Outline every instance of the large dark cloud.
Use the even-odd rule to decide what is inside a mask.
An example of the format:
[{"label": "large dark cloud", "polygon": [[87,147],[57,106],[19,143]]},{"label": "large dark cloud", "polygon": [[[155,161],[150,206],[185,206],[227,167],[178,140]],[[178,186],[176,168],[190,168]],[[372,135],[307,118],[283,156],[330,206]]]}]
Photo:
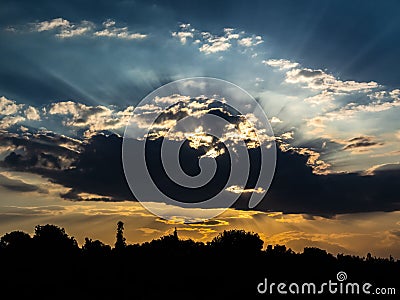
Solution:
[{"label": "large dark cloud", "polygon": [[277,165],[277,170],[271,187],[264,201],[255,208],[261,210],[283,211],[287,213],[303,213],[327,216],[330,216],[341,213],[348,213],[378,211],[392,211],[400,209],[400,205],[398,201],[398,192],[397,185],[400,179],[400,169],[383,170],[377,171],[371,176],[363,176],[357,173],[347,173],[323,175],[317,175],[313,174],[311,168],[306,165],[307,158],[296,153],[287,152],[283,153],[278,150]]},{"label": "large dark cloud", "polygon": [[[314,215],[332,216],[336,214],[375,211],[391,211],[400,209],[397,187],[400,177],[400,169],[377,169],[373,175],[365,176],[356,173],[342,174],[318,175],[313,174],[311,167],[307,166],[307,157],[291,151],[285,152],[278,150],[276,173],[270,189],[265,198],[255,209],[262,211],[282,211],[286,213],[302,213]],[[83,150],[77,157],[71,168],[65,169],[58,168],[54,162],[52,168],[38,165],[35,159],[28,160],[13,153],[7,156],[3,165],[11,169],[25,170],[45,175],[53,181],[72,189],[64,197],[71,200],[83,200],[78,194],[82,192],[97,194],[101,197],[91,201],[108,201],[135,200],[127,185],[123,171],[121,159],[122,138],[115,135],[108,136],[99,135],[93,137],[88,143],[82,146]],[[217,162],[221,170],[212,183],[205,189],[194,191],[183,191],[171,184],[161,166],[161,161],[158,157],[161,139],[151,141],[148,145],[150,161],[149,167],[160,187],[172,196],[178,198],[190,198],[186,201],[195,202],[213,194],[223,186],[229,173],[229,159],[224,155],[218,157]],[[181,151],[181,160],[182,168],[189,174],[194,175],[198,174],[198,157],[205,153],[205,148],[193,149],[185,143]],[[257,148],[249,150],[252,166],[247,188],[253,187],[257,179],[260,152]],[[233,206],[238,209],[248,209],[247,202],[249,197],[243,196]],[[35,152],[38,157],[42,154]]]},{"label": "large dark cloud", "polygon": [[[45,142],[50,138],[44,135],[34,140],[26,139],[16,137],[6,138],[7,141],[19,146],[24,145],[24,151],[20,154],[12,151],[2,162],[2,166],[15,170],[32,172],[46,176],[55,182],[71,188],[69,192],[63,195],[65,198],[73,200],[83,200],[77,195],[81,192],[97,194],[105,196],[109,196],[115,200],[124,199],[132,199],[131,194],[126,184],[122,168],[121,155],[121,139],[114,135],[108,137],[99,135],[92,138],[89,143],[82,145],[78,145],[83,148],[81,153],[77,153],[59,145],[59,139],[52,138],[53,143]],[[72,160],[68,168],[61,168],[62,158],[68,158]],[[105,200],[108,198],[101,198],[97,200]]]}]

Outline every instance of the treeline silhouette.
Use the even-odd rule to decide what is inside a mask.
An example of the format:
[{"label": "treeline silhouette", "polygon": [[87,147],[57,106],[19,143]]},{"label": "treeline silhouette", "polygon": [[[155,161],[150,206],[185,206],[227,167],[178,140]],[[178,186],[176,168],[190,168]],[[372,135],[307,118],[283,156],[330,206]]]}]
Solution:
[{"label": "treeline silhouette", "polygon": [[392,258],[377,258],[368,253],[365,257],[340,254],[335,256],[321,249],[307,246],[302,253],[297,253],[283,245],[269,245],[263,250],[263,242],[258,234],[239,230],[224,231],[207,243],[179,238],[176,229],[173,234],[140,244],[127,244],[124,235],[124,224],[119,221],[117,225],[116,241],[112,248],[98,240],[85,238],[85,243],[80,247],[75,239],[67,234],[64,229],[54,225],[36,226],[33,236],[21,231],[13,231],[2,236],[0,240],[0,262],[1,268],[0,295],[9,295],[8,299],[32,298],[37,299],[202,299],[247,299],[269,297],[257,293],[257,284],[265,279],[275,282],[309,282],[320,283],[336,279],[336,274],[340,271],[345,271],[350,282],[368,282],[378,287],[396,287],[399,294],[400,261]]}]

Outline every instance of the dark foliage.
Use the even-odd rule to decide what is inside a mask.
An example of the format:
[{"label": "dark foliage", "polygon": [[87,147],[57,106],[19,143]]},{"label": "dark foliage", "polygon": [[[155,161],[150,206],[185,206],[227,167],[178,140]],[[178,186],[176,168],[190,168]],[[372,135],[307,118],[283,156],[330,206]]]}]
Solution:
[{"label": "dark foliage", "polygon": [[9,295],[10,299],[32,298],[39,299],[229,299],[272,298],[273,295],[257,295],[257,285],[266,278],[275,282],[315,282],[316,284],[336,279],[336,274],[340,271],[346,271],[350,282],[369,282],[378,287],[395,287],[399,293],[400,260],[377,258],[368,253],[366,257],[362,257],[339,254],[335,256],[321,249],[312,247],[305,248],[302,253],[296,253],[282,245],[268,245],[262,250],[263,242],[257,234],[238,230],[224,231],[207,243],[179,239],[177,232],[142,244],[127,244],[123,234],[124,224],[118,221],[115,248],[98,241],[86,238],[82,247],[78,247],[76,240],[68,235],[63,228],[52,225],[36,226],[34,237],[18,230],[5,234],[0,240],[1,289],[2,295]]},{"label": "dark foliage", "polygon": [[120,250],[126,247],[126,240],[123,235],[124,227],[124,223],[121,221],[120,220],[117,224],[117,230],[115,248],[116,250]]}]

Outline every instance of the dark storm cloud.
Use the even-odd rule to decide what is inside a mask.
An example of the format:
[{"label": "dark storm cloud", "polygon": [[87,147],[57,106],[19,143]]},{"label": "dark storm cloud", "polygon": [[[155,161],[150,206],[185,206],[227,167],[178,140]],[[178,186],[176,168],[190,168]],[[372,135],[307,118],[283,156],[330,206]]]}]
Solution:
[{"label": "dark storm cloud", "polygon": [[[307,164],[308,157],[291,151],[285,152],[278,151],[276,175],[265,198],[255,209],[262,211],[282,211],[286,213],[300,213],[310,215],[320,215],[329,217],[336,214],[375,211],[391,211],[400,209],[398,201],[397,185],[400,178],[400,170],[396,169],[384,170],[375,170],[374,175],[364,176],[355,173],[343,174],[315,175]],[[122,138],[114,135],[109,136],[99,135],[93,137],[88,143],[83,146],[83,150],[76,159],[72,168],[62,170],[58,168],[39,167],[31,168],[25,166],[28,170],[45,176],[56,182],[72,189],[62,196],[75,201],[109,201],[134,200],[126,182],[121,163],[121,148]],[[156,174],[154,178],[173,198],[183,194],[180,189],[176,189],[168,181],[157,157],[161,140],[157,139],[149,142],[151,162],[148,169]],[[195,202],[218,191],[229,175],[223,171],[230,168],[226,165],[228,161],[224,155],[217,158],[222,171],[206,189],[197,191],[198,195],[186,191],[183,195]],[[189,174],[195,175],[198,171],[198,157],[205,153],[205,148],[193,149],[185,145],[181,154],[182,168]],[[250,161],[256,166],[260,158],[258,148],[249,149]],[[233,207],[237,209],[247,209],[248,196],[242,196]],[[253,167],[246,188],[251,188],[257,180],[257,167]],[[79,196],[81,192],[96,194],[99,198],[85,199]],[[13,165],[9,163],[8,168],[21,170],[21,164]],[[10,163],[13,153],[6,158]]]},{"label": "dark storm cloud", "polygon": [[44,174],[53,179],[55,182],[71,188],[71,191],[62,197],[77,200],[84,200],[77,194],[84,192],[104,196],[101,200],[112,201],[117,201],[123,199],[133,200],[132,195],[126,183],[122,167],[121,148],[122,139],[114,135],[109,136],[99,135],[93,137],[88,144],[85,145],[82,153],[73,165],[72,169],[56,172],[44,172]]},{"label": "dark storm cloud", "polygon": [[392,211],[400,209],[398,199],[397,183],[400,179],[400,169],[394,169],[386,171],[376,172],[374,176],[363,176],[357,173],[345,173],[322,175],[317,175],[313,174],[311,168],[306,165],[307,157],[298,154],[294,152],[284,152],[278,151],[277,164],[276,172],[271,187],[262,203],[255,208],[264,211],[282,211],[288,213],[302,213],[314,215],[331,216],[342,213],[368,212],[371,211]]},{"label": "dark storm cloud", "polygon": [[13,151],[5,157],[4,161],[0,162],[1,166],[19,171],[24,171],[48,169],[52,170],[68,168],[73,161],[77,158],[79,147],[82,145],[79,142],[72,139],[49,132],[48,133],[29,135],[24,135],[20,136],[16,135],[9,135],[5,134],[0,136],[0,145],[8,146]]},{"label": "dark storm cloud", "polygon": [[[19,147],[23,146],[23,151],[13,151],[1,162],[1,166],[10,169],[18,171],[25,171],[39,174],[51,179],[53,182],[61,184],[72,189],[67,193],[62,195],[65,199],[83,200],[78,194],[82,192],[97,194],[112,197],[116,199],[131,199],[131,194],[125,182],[125,178],[122,171],[121,152],[121,139],[114,135],[108,137],[99,135],[92,138],[89,143],[79,146],[83,150],[80,154],[57,144],[62,137],[56,136],[52,138],[45,136],[41,136],[36,139],[26,139],[15,137],[7,138],[8,142]],[[68,160],[68,165],[63,167],[64,160]],[[108,200],[108,198],[101,198],[97,200]]]}]

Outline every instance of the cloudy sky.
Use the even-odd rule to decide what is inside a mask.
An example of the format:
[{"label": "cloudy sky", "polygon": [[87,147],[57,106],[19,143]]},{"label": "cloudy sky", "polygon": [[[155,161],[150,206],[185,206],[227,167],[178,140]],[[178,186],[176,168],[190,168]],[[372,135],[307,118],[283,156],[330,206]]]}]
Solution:
[{"label": "cloudy sky", "polygon": [[[306,246],[318,246],[329,251],[365,255],[368,251],[376,255],[400,257],[400,208],[398,192],[400,149],[400,82],[398,78],[400,43],[399,4],[392,0],[377,4],[358,1],[255,1],[251,2],[163,1],[99,1],[82,3],[71,1],[42,1],[28,2],[2,1],[0,12],[0,179],[0,234],[17,229],[32,232],[34,224],[52,223],[63,226],[81,242],[86,235],[113,243],[116,220],[122,219],[126,224],[128,242],[142,242],[171,231],[175,224],[152,215],[133,199],[124,179],[121,163],[121,137],[135,107],[149,92],[173,80],[197,76],[221,78],[242,87],[256,99],[265,111],[274,131],[277,149],[277,169],[271,187],[264,200],[253,210],[245,209],[246,196],[222,215],[203,224],[179,225],[182,236],[205,241],[224,229],[241,228],[258,232],[268,244],[284,243],[296,250]],[[206,151],[189,145],[196,155],[223,156],[215,145]],[[209,104],[188,111],[193,115],[200,109],[211,109]],[[168,123],[177,116],[170,114]]]}]

